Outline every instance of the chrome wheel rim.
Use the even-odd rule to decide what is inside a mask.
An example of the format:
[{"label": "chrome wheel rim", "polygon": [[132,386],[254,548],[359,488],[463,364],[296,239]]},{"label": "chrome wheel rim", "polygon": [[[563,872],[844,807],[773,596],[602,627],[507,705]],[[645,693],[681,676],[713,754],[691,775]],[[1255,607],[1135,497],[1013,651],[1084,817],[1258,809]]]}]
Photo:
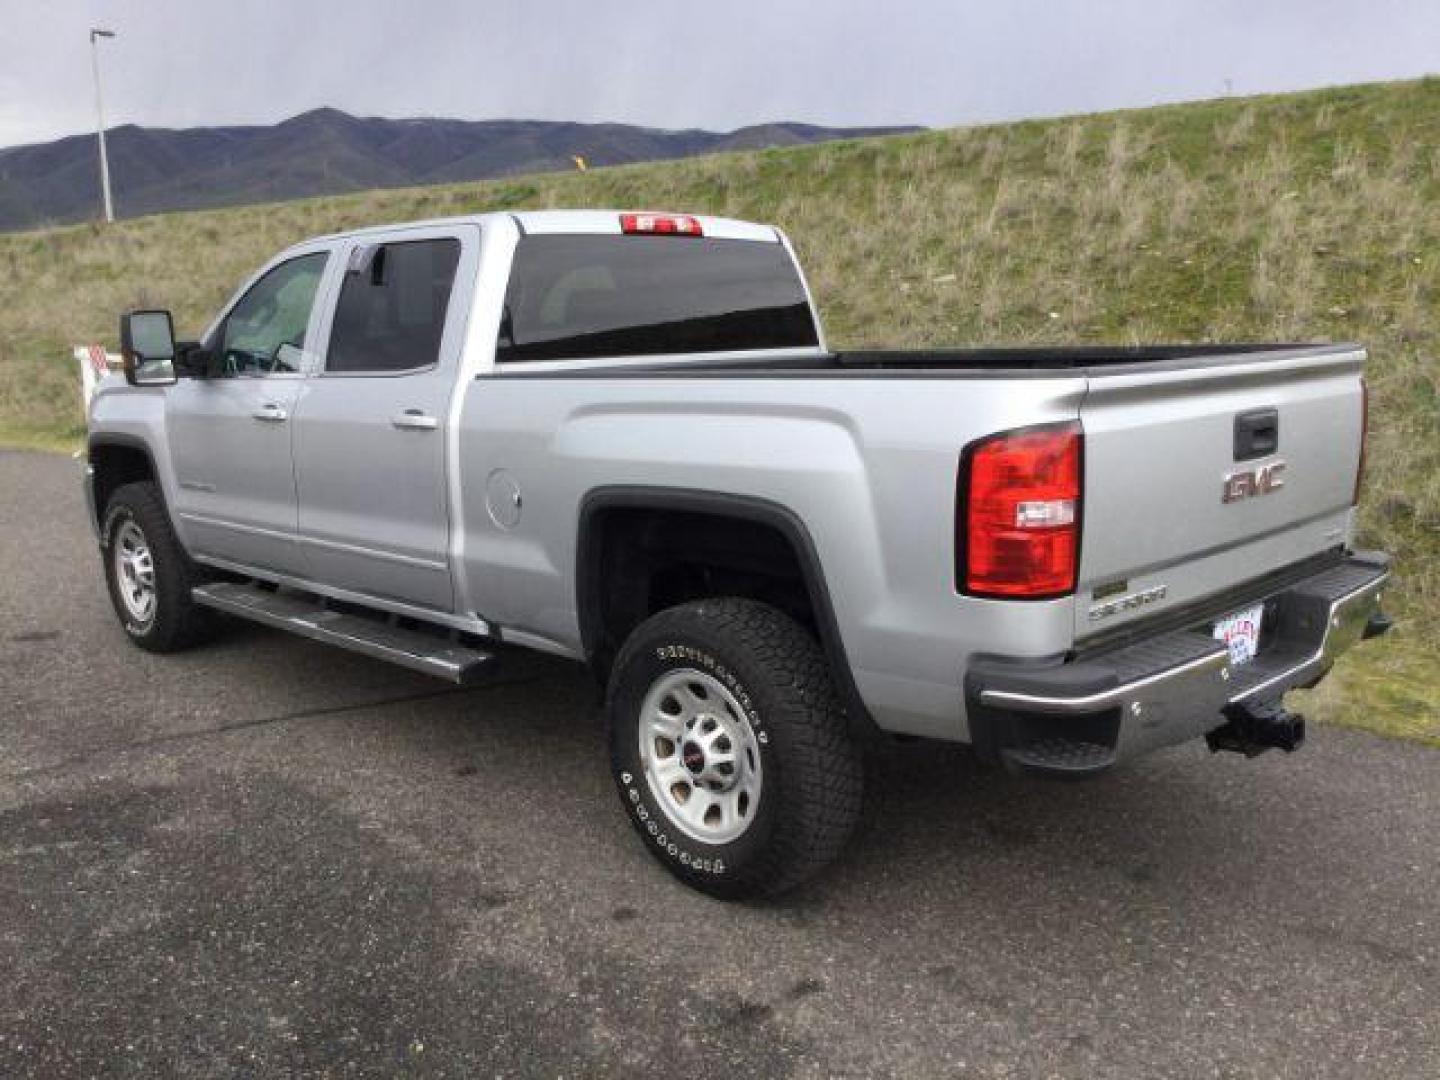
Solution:
[{"label": "chrome wheel rim", "polygon": [[143,532],[133,520],[127,520],[118,529],[113,542],[113,556],[117,589],[127,613],[137,622],[146,623],[153,617],[157,600],[152,553]]},{"label": "chrome wheel rim", "polygon": [[730,691],[713,677],[690,668],[668,672],[653,683],[642,704],[639,728],[640,760],[651,794],[672,826],[693,839],[715,845],[731,842],[744,833],[756,817],[763,780],[759,743],[743,709]]}]

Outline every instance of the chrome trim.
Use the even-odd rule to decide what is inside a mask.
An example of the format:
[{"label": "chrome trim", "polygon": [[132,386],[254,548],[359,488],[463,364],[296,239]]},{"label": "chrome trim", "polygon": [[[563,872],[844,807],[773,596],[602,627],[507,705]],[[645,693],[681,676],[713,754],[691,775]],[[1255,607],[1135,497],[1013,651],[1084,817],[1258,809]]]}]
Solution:
[{"label": "chrome trim", "polygon": [[1237,703],[1282,683],[1291,682],[1315,667],[1324,672],[1338,656],[1362,640],[1365,626],[1371,615],[1379,609],[1380,594],[1391,577],[1391,571],[1385,570],[1380,576],[1332,602],[1327,613],[1325,633],[1315,651],[1306,659],[1231,698],[1230,704]]},{"label": "chrome trim", "polygon": [[1276,460],[1247,469],[1240,469],[1225,473],[1222,478],[1221,504],[1227,505],[1269,495],[1285,489],[1288,464],[1282,457]]},{"label": "chrome trim", "polygon": [[321,584],[297,577],[205,555],[193,555],[194,561],[236,574],[270,582],[328,598],[382,610],[482,636],[494,636],[496,628],[476,615],[458,614],[437,611],[354,591]]},{"label": "chrome trim", "polygon": [[[1228,651],[1217,643],[1217,651],[1165,670],[1092,694],[1076,697],[1060,697],[994,689],[981,690],[981,704],[1049,714],[1080,714],[1112,706],[1138,703],[1142,706],[1173,688],[1170,684],[1177,680],[1198,677],[1217,669],[1224,681],[1229,681],[1230,669]],[[1292,683],[1312,672],[1323,673],[1337,657],[1362,639],[1366,622],[1379,607],[1380,595],[1392,574],[1386,570],[1377,577],[1332,602],[1327,612],[1325,633],[1314,652],[1305,659],[1235,695],[1221,698],[1221,704],[1236,704],[1279,685]]]},{"label": "chrome trim", "polygon": [[990,689],[981,691],[981,704],[1024,708],[1029,711],[1052,713],[1080,713],[1118,704],[1135,697],[1142,691],[1163,682],[1228,666],[1228,651],[1222,646],[1215,652],[1169,669],[1096,693],[1079,697],[1059,697],[1027,694],[1019,692]]}]

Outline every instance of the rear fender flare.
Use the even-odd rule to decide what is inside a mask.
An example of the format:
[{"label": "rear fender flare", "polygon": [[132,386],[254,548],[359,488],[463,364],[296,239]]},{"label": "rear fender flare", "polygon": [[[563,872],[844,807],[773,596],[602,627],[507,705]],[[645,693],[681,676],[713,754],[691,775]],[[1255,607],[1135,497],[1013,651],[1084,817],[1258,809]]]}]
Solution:
[{"label": "rear fender flare", "polygon": [[586,661],[597,674],[603,676],[600,643],[603,637],[601,531],[595,524],[604,510],[631,509],[701,513],[761,524],[774,529],[790,545],[796,556],[825,655],[852,731],[857,737],[875,737],[880,731],[859,693],[846,653],[818,551],[803,521],[791,509],[768,499],[694,489],[624,485],[595,488],[581,502],[576,551],[576,597],[579,628]]}]

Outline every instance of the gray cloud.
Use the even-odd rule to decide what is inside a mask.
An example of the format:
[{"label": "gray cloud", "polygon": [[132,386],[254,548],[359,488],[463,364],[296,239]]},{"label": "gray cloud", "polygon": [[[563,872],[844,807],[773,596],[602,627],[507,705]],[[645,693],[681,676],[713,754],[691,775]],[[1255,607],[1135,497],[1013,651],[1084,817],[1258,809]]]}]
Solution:
[{"label": "gray cloud", "polygon": [[102,46],[109,122],[171,127],[270,122],[322,104],[365,115],[610,120],[659,126],[725,128],[778,118],[837,124],[919,123],[942,126],[1218,96],[1228,80],[1237,94],[1413,76],[1440,69],[1440,5],[1431,0],[1099,0],[816,0],[729,0],[725,3],[559,0],[0,0],[0,146],[42,140],[94,127],[87,29],[107,25],[121,36]]}]

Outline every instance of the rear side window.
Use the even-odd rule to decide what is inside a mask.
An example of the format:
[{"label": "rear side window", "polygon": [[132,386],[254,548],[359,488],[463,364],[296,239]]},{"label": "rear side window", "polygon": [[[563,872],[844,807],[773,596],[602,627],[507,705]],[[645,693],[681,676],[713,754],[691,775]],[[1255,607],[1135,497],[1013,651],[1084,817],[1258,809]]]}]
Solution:
[{"label": "rear side window", "polygon": [[385,243],[353,254],[337,304],[326,363],[326,372],[377,373],[408,371],[436,364],[461,245],[455,238]]},{"label": "rear side window", "polygon": [[807,347],[818,345],[814,323],[797,271],[780,243],[668,236],[600,235],[540,235],[523,238],[516,249],[497,349],[497,360],[508,362]]}]

